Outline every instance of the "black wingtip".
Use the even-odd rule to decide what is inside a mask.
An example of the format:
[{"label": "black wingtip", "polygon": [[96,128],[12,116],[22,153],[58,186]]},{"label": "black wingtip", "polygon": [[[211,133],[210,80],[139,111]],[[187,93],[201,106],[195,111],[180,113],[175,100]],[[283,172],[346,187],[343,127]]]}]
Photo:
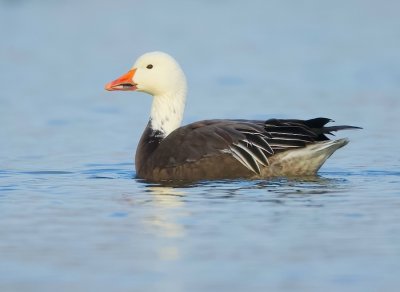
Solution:
[{"label": "black wingtip", "polygon": [[307,120],[305,122],[306,125],[312,128],[320,128],[324,127],[325,130],[326,129],[330,129],[333,131],[343,130],[354,129],[363,129],[362,127],[346,125],[342,125],[325,127],[324,126],[329,123],[331,122],[335,122],[334,120],[327,118],[321,117],[317,117],[319,118],[315,118]]},{"label": "black wingtip", "polygon": [[326,125],[326,124],[330,122],[335,122],[331,119],[322,117],[318,117],[318,118],[309,119],[304,121],[304,124],[309,127],[312,128],[321,128]]},{"label": "black wingtip", "polygon": [[364,129],[361,127],[356,126],[342,125],[338,125],[340,126],[336,126],[324,127],[324,130],[331,131],[347,130]]}]

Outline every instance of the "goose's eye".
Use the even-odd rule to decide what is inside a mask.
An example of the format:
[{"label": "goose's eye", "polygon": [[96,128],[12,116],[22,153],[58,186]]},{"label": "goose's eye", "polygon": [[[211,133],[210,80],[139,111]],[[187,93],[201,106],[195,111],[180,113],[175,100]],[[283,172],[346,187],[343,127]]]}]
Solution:
[{"label": "goose's eye", "polygon": [[148,69],[152,69],[153,67],[152,63],[151,65],[150,63],[149,66],[148,64],[146,68]]}]

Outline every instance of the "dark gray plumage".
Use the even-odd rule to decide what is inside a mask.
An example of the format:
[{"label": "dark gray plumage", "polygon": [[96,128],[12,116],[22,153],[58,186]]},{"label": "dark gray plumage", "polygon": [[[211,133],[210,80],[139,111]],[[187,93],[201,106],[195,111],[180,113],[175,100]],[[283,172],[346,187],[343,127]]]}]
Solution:
[{"label": "dark gray plumage", "polygon": [[[138,146],[136,157],[136,168],[138,177],[156,181],[165,180],[192,180],[234,178],[240,177],[247,178],[261,178],[266,176],[280,175],[291,170],[287,170],[271,173],[264,170],[271,166],[270,160],[278,154],[289,150],[300,149],[312,144],[327,141],[331,142],[327,136],[333,131],[358,128],[351,126],[338,126],[324,127],[331,120],[324,118],[319,118],[308,120],[281,120],[273,119],[265,121],[245,120],[208,120],[196,122],[176,129],[164,139],[157,137],[158,133],[152,130],[149,124],[144,133]],[[307,169],[298,175],[307,175],[314,174],[320,167],[312,169]],[[336,149],[348,142],[330,146]]]}]

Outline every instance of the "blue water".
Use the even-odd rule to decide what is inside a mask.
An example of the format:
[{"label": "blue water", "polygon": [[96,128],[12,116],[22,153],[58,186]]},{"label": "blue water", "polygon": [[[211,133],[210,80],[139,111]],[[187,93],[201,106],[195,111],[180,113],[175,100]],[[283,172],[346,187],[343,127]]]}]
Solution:
[{"label": "blue water", "polygon": [[[123,1],[2,1],[0,8],[0,291],[347,291],[397,291],[400,284],[400,138],[398,128],[400,121],[400,5],[398,1],[247,1]],[[138,55],[150,50],[162,50],[176,56],[187,74],[190,90],[184,123],[207,118],[309,118],[323,116],[335,119],[338,123],[362,126],[364,130],[339,133],[350,138],[351,143],[333,155],[315,179],[275,179],[263,181],[207,181],[185,186],[162,186],[135,179],[133,157],[138,140],[146,124],[151,100],[144,93],[105,93],[103,85],[128,70]]]}]

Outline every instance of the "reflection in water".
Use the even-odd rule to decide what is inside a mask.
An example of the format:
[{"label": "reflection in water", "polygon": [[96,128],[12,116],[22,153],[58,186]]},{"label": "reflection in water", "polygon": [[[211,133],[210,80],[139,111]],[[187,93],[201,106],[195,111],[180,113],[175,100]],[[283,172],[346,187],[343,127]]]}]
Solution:
[{"label": "reflection in water", "polygon": [[179,260],[181,252],[174,239],[181,239],[185,237],[185,227],[179,221],[183,216],[187,216],[187,213],[183,210],[185,203],[180,199],[184,196],[184,192],[168,187],[149,186],[147,190],[152,196],[153,200],[152,201],[155,206],[153,215],[143,221],[144,227],[153,233],[163,238],[169,239],[166,245],[161,245],[158,251],[159,257],[162,260]]},{"label": "reflection in water", "polygon": [[[187,204],[198,199],[213,210],[216,202],[220,206],[238,206],[243,201],[251,203],[255,209],[265,209],[261,213],[265,215],[271,207],[279,206],[280,210],[274,209],[278,217],[283,220],[280,216],[281,212],[292,206],[324,208],[327,196],[336,196],[348,188],[347,181],[341,178],[328,178],[317,176],[302,178],[277,178],[269,180],[260,180],[256,181],[244,180],[206,181],[191,184],[185,186],[175,187],[145,184],[145,190],[149,194],[151,207],[148,215],[142,219],[142,226],[146,231],[155,236],[158,243],[156,251],[158,259],[164,261],[174,261],[183,260],[182,242],[190,240],[188,227],[183,223],[194,215],[189,213]],[[235,207],[232,211],[232,215],[223,215],[234,218]],[[275,215],[271,215],[271,220],[276,220]]]},{"label": "reflection in water", "polygon": [[346,179],[339,179],[327,178],[320,176],[314,176],[316,177],[297,178],[293,178],[289,179],[285,178],[282,178],[276,181],[272,184],[265,184],[265,182],[260,182],[256,188],[264,188],[269,186],[275,193],[286,196],[294,195],[297,196],[299,195],[304,196],[316,195],[329,194],[335,193],[343,191],[346,187]]},{"label": "reflection in water", "polygon": [[268,202],[276,204],[290,203],[292,201],[300,202],[302,201],[309,206],[311,197],[317,199],[322,196],[335,196],[339,194],[348,191],[349,186],[348,181],[341,176],[339,178],[318,176],[308,176],[310,177],[282,178],[274,178],[266,180],[245,180],[241,179],[233,180],[205,181],[186,183],[180,182],[173,185],[154,185],[145,187],[152,193],[158,205],[174,207],[179,207],[184,205],[182,198],[186,192],[188,197],[192,197],[198,195],[205,199],[216,200],[222,200],[226,199],[233,200],[247,201]]},{"label": "reflection in water", "polygon": [[[201,188],[205,196],[220,197],[226,198],[249,194],[254,194],[254,192],[248,192],[250,191],[259,190],[263,192],[256,192],[257,196],[269,197],[272,195],[279,195],[288,196],[293,195],[297,196],[299,195],[304,196],[329,194],[341,192],[347,189],[347,180],[342,178],[330,178],[319,176],[308,176],[310,177],[274,178],[263,180],[246,180],[240,179],[234,180],[204,181],[185,185],[181,184],[178,186],[182,189],[186,189]],[[252,196],[248,195],[247,197],[251,198]]]},{"label": "reflection in water", "polygon": [[185,194],[182,190],[178,190],[171,187],[153,186],[148,186],[147,191],[151,193],[153,196],[154,201],[161,206],[172,208],[176,208],[181,207],[185,204],[184,203],[181,199]]}]

